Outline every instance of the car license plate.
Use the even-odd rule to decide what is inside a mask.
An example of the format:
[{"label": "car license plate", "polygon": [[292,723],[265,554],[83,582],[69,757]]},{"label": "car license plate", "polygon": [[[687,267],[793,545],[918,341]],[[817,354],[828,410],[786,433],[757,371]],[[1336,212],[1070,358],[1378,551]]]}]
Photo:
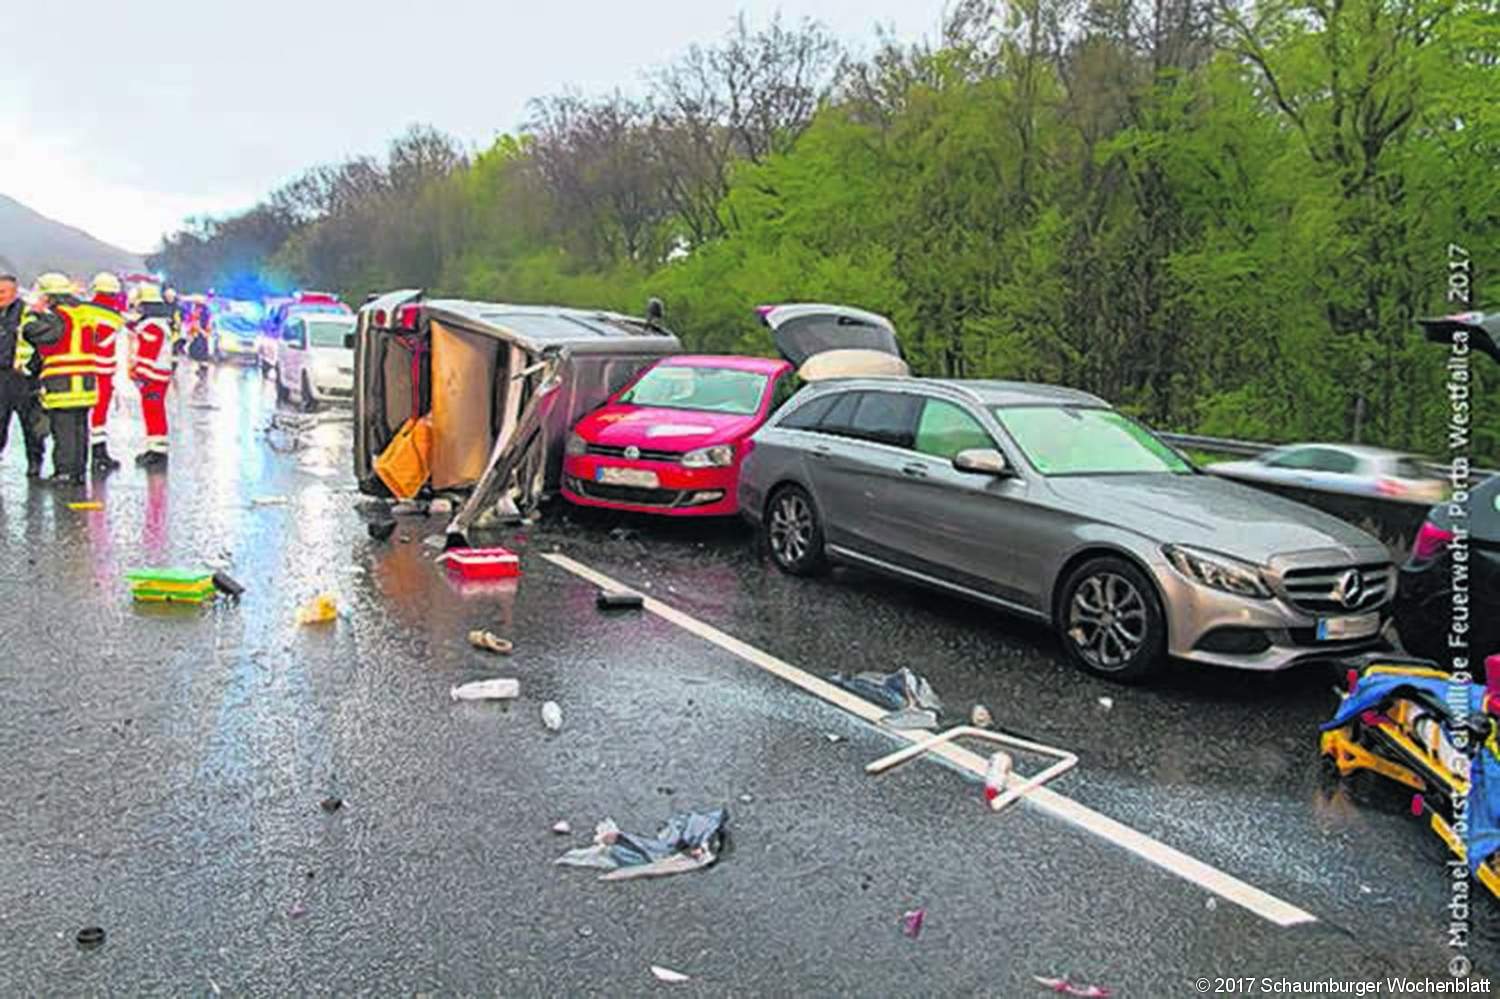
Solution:
[{"label": "car license plate", "polygon": [[1318,641],[1331,641],[1357,639],[1372,636],[1380,630],[1380,618],[1378,612],[1360,615],[1319,619],[1316,633]]},{"label": "car license plate", "polygon": [[598,467],[595,474],[596,481],[603,484],[616,485],[640,488],[659,488],[659,478],[654,471],[616,467]]}]

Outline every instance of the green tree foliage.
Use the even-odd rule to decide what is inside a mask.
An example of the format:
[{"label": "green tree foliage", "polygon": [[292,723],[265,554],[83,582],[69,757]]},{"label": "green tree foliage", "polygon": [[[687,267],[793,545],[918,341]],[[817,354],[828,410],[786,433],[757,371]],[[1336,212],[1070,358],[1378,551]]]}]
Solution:
[{"label": "green tree foliage", "polygon": [[[350,296],[401,286],[511,301],[551,301],[638,311],[649,294],[666,300],[671,322],[693,349],[766,353],[772,347],[750,312],[755,303],[796,300],[849,301],[893,316],[915,370],[926,374],[1047,380],[1091,390],[1167,429],[1262,439],[1355,439],[1441,453],[1447,403],[1443,351],[1421,340],[1414,319],[1463,307],[1447,298],[1451,243],[1473,259],[1475,303],[1500,308],[1500,2],[1480,0],[957,0],[937,40],[906,47],[885,39],[870,58],[856,62],[816,23],[736,24],[723,39],[646,73],[636,93],[552,96],[534,101],[528,126],[470,158],[449,138],[417,126],[397,139],[385,156],[312,169],[239,217],[191,222],[153,261],[185,286],[206,286],[243,271]],[[1500,462],[1500,374],[1480,370],[1478,458]]]}]

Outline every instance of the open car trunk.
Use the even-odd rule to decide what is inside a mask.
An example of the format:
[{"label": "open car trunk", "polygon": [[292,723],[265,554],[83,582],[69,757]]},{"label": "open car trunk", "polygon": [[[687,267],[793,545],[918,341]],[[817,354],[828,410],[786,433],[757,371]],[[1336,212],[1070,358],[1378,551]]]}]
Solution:
[{"label": "open car trunk", "polygon": [[807,382],[852,377],[904,377],[910,372],[903,358],[893,324],[886,317],[854,307],[823,304],[799,303],[759,307],[757,311],[762,321],[771,331],[778,350],[786,360],[798,368],[798,377]]},{"label": "open car trunk", "polygon": [[578,418],[599,405],[649,363],[680,350],[678,338],[658,325],[609,312],[424,298],[420,291],[406,290],[378,296],[361,307],[355,336],[354,465],[361,491],[374,495],[391,495],[375,469],[375,462],[412,417],[429,417],[432,433],[427,490],[468,493],[448,527],[448,534],[461,536],[488,514],[523,515],[558,485],[567,433]]}]

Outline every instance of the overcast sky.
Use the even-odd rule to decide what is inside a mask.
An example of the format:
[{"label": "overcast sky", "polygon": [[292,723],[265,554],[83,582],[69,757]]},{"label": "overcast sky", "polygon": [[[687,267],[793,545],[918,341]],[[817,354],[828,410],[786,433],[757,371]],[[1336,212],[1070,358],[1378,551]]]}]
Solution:
[{"label": "overcast sky", "polygon": [[860,53],[873,49],[878,24],[909,40],[937,30],[943,0],[525,0],[133,0],[80,0],[64,5],[73,36],[25,22],[50,8],[40,0],[17,0],[0,60],[0,193],[129,250],[145,251],[190,214],[222,214],[250,206],[270,189],[309,165],[381,149],[412,122],[426,122],[481,146],[523,121],[527,99],[573,87],[589,92],[635,86],[643,69],[669,61],[691,43],[716,41],[741,9],[758,25],[779,9],[786,19],[818,18]]}]

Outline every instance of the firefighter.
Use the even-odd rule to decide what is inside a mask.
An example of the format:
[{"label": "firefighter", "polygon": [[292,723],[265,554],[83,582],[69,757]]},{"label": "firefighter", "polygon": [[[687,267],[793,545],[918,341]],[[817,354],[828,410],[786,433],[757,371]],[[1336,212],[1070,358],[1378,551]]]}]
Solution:
[{"label": "firefighter", "polygon": [[91,283],[91,302],[85,306],[93,332],[92,344],[97,363],[98,401],[90,413],[90,435],[91,469],[97,477],[118,470],[121,464],[110,455],[108,447],[108,414],[113,396],[117,337],[124,324],[123,313],[127,307],[122,284],[114,273],[102,272],[94,276]]},{"label": "firefighter", "polygon": [[68,276],[50,272],[37,279],[35,305],[22,321],[21,332],[41,357],[41,404],[49,419],[53,441],[53,483],[81,485],[85,482],[89,412],[98,400],[97,364],[87,341],[87,316]]},{"label": "firefighter", "polygon": [[39,386],[36,376],[41,362],[30,343],[19,334],[27,310],[19,295],[19,286],[15,275],[0,274],[0,453],[7,444],[12,413],[20,422],[27,459],[27,477],[40,478],[47,433],[47,421],[38,399]]},{"label": "firefighter", "polygon": [[160,289],[152,285],[143,285],[137,290],[136,307],[139,317],[131,326],[135,341],[130,375],[140,388],[146,433],[145,449],[136,459],[137,464],[148,469],[164,468],[168,460],[168,429],[165,402],[166,393],[171,383],[173,360],[171,356],[171,317],[174,307],[165,301]]}]

